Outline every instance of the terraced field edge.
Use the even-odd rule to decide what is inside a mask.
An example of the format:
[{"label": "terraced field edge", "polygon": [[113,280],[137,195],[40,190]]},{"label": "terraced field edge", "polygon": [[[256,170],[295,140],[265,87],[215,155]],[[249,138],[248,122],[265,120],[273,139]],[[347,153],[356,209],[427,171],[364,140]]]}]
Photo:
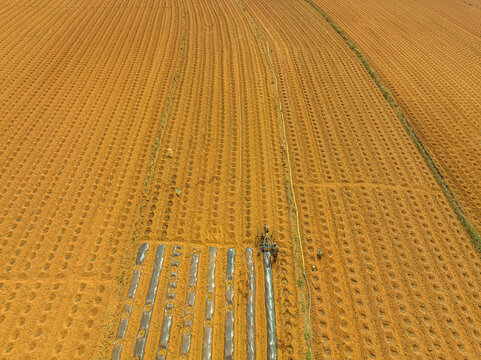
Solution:
[{"label": "terraced field edge", "polygon": [[309,0],[304,0],[310,5],[326,20],[343,39],[348,46],[356,55],[360,60],[365,68],[380,90],[383,96],[395,113],[422,156],[437,182],[441,188],[451,206],[462,225],[466,228],[478,252],[481,252],[481,237],[478,230],[473,224],[463,210],[461,206],[445,181],[443,176],[437,167],[432,158],[413,128],[400,109],[400,107],[392,96],[390,91],[382,82],[360,49],[357,48],[354,44],[338,25],[316,4]]}]

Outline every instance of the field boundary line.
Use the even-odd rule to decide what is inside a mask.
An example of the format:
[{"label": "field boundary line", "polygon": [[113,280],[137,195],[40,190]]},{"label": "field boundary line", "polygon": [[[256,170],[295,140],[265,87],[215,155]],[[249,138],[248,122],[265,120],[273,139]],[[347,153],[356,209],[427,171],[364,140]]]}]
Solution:
[{"label": "field boundary line", "polygon": [[298,284],[302,289],[302,284],[305,280],[307,290],[308,305],[307,314],[305,308],[304,299],[301,297],[301,308],[304,318],[304,336],[307,348],[306,359],[313,359],[311,343],[311,325],[310,321],[311,309],[311,294],[309,282],[306,274],[303,248],[300,230],[299,214],[294,191],[292,171],[285,121],[282,107],[282,103],[279,96],[278,82],[270,52],[269,44],[262,34],[259,28],[247,9],[242,0],[236,0],[256,32],[267,59],[270,71],[273,78],[274,95],[280,120],[282,132],[278,130],[280,133],[285,152],[285,157],[287,161],[288,175],[286,182],[288,201],[291,208],[291,212],[290,216],[294,218],[295,226],[295,232],[294,236],[296,247],[296,251],[302,263],[298,265],[298,272],[302,274],[304,280],[298,278]]},{"label": "field boundary line", "polygon": [[141,200],[139,208],[139,217],[134,225],[134,229],[132,238],[132,242],[135,243],[136,236],[143,219],[143,212],[148,200],[151,189],[151,182],[152,178],[155,174],[155,169],[159,156],[159,151],[163,143],[166,126],[170,118],[172,107],[176,98],[175,97],[176,92],[181,73],[185,65],[186,39],[187,35],[186,12],[183,6],[180,6],[182,13],[182,34],[179,46],[179,55],[173,78],[170,84],[170,87],[167,92],[167,102],[164,108],[163,114],[160,120],[160,125],[155,137],[153,145],[151,149],[151,154],[144,182],[144,188],[142,189]]},{"label": "field boundary line", "polygon": [[343,31],[333,20],[332,18],[317,5],[310,0],[305,0],[308,4],[312,6],[342,38],[348,46],[357,56],[381,92],[384,98],[389,104],[398,118],[428,166],[438,184],[441,188],[449,203],[453,209],[460,222],[466,229],[469,234],[474,245],[478,252],[481,252],[481,237],[475,226],[470,220],[457,200],[452,192],[428,151],[420,140],[411,124],[403,114],[398,103],[393,98],[389,89],[385,86],[360,49],[356,47],[347,35]]},{"label": "field boundary line", "polygon": [[[184,66],[187,31],[186,14],[182,0],[179,7],[181,12],[182,22],[182,30],[179,45],[179,55],[177,59],[177,63],[174,69],[174,75],[166,94],[167,100],[162,117],[160,119],[160,124],[153,140],[144,180],[143,181],[143,186],[140,190],[140,198],[138,201],[135,221],[132,226],[133,230],[130,239],[131,250],[122,254],[120,270],[118,271],[122,274],[117,277],[117,288],[114,303],[118,303],[121,298],[123,291],[122,289],[127,286],[123,282],[125,273],[128,268],[128,260],[135,252],[135,245],[137,242],[137,232],[141,229],[144,219],[144,208],[147,204],[151,188],[151,180],[155,173],[155,169],[159,156],[159,151],[162,144],[166,126],[170,117],[171,111],[175,97],[175,93],[177,86],[177,81]],[[111,315],[104,326],[104,338],[100,346],[99,355],[99,360],[103,359],[110,345],[113,336],[115,336],[111,327],[115,320],[114,315]]]}]

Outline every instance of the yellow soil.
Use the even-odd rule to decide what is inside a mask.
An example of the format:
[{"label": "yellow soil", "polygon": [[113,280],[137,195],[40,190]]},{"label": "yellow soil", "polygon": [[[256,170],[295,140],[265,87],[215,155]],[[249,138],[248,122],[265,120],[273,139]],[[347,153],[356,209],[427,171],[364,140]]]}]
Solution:
[{"label": "yellow soil", "polygon": [[[300,260],[296,257],[295,224],[289,190],[288,148],[311,298],[311,341],[314,358],[474,359],[480,351],[481,261],[420,155],[359,61],[330,26],[305,1],[167,0],[107,1],[27,0],[4,2],[0,7],[0,254],[2,269],[0,280],[0,359],[93,359],[109,357],[138,246],[145,241],[150,244],[125,341],[122,359],[131,357],[157,244],[167,245],[146,351],[147,359],[154,355],[159,338],[173,244],[183,245],[169,353],[172,359],[179,355],[189,257],[193,246],[201,249],[197,287],[191,358],[198,359],[201,353],[208,246],[218,246],[214,335],[214,359],[223,355],[226,249],[237,249],[235,277],[236,321],[235,355],[245,358],[245,306],[247,287],[243,249],[254,244],[258,229],[267,221],[275,231],[282,252],[274,271],[279,359],[303,359],[307,350],[303,309],[308,307],[307,285],[298,286]],[[257,291],[256,330],[258,359],[266,358],[262,265],[256,260]],[[324,249],[323,259],[316,258],[317,249]]]},{"label": "yellow soil", "polygon": [[480,1],[442,0],[411,0],[407,1],[393,0],[380,2],[375,0],[340,2],[326,0],[313,1],[332,18],[364,53],[392,93],[406,117],[429,152],[460,204],[479,230],[481,226],[481,129],[481,99],[479,95],[481,87],[481,5]]}]

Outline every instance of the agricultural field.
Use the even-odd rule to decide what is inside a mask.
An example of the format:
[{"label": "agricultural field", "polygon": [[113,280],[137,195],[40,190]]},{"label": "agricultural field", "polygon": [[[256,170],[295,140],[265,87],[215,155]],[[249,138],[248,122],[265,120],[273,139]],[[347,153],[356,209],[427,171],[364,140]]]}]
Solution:
[{"label": "agricultural field", "polygon": [[[403,125],[355,53],[312,4],[303,0],[8,0],[0,3],[0,350],[0,359],[60,359],[271,358],[263,262],[257,254],[257,236],[264,223],[269,223],[281,252],[272,267],[278,359],[476,359],[481,352],[481,259],[471,239]],[[398,37],[402,55],[374,50],[367,34],[357,33],[355,16],[347,16],[349,6],[381,6],[372,1],[337,4],[314,2],[340,23],[372,60],[460,202],[477,225],[481,222],[476,184],[481,177],[475,146],[477,120],[481,119],[475,89],[481,74],[477,17],[460,5],[452,12],[449,1],[389,1],[382,6],[400,12],[415,5],[455,26],[429,67],[422,52],[408,65],[408,54],[418,50],[403,39],[393,20],[381,32],[386,38],[376,44],[389,51],[387,34]],[[357,17],[371,15],[375,24],[377,11],[356,9]],[[464,89],[462,99],[449,97],[454,89]],[[441,84],[436,93],[413,92]],[[404,68],[402,80],[392,68]]]},{"label": "agricultural field", "polygon": [[358,47],[369,60],[373,68],[384,81],[431,156],[467,215],[479,230],[481,226],[481,110],[481,38],[481,2],[468,0],[390,0],[386,1],[360,0],[337,2],[326,0],[312,0],[331,18]]}]

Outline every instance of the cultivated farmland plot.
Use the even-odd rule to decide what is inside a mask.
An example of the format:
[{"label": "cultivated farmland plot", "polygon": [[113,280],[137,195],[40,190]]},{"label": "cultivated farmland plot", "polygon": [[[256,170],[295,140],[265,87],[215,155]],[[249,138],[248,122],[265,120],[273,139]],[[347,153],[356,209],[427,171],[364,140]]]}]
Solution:
[{"label": "cultivated farmland plot", "polygon": [[[450,1],[348,2],[277,0],[19,0],[0,3],[0,359],[81,359],[272,358],[287,359],[477,359],[481,351],[481,261],[467,229],[462,225],[421,154],[361,61],[312,3],[334,17],[367,54],[401,106],[468,215],[479,226],[478,169],[475,141],[479,111],[480,43],[477,15],[458,4],[452,12]],[[407,20],[410,6],[418,10],[412,30],[420,39],[436,32],[436,20],[449,28],[447,42],[435,57],[434,42],[418,49],[415,42],[402,41],[397,21]],[[269,304],[262,255],[258,257],[258,231],[268,222],[281,252],[272,267],[274,302]],[[372,32],[356,23],[356,19],[371,16]],[[386,42],[369,42],[375,31],[384,33]],[[389,46],[390,37],[402,48],[402,57]],[[275,314],[274,343],[268,321]],[[428,11],[432,24],[422,30]],[[479,11],[479,1],[472,1],[472,11]],[[449,96],[459,90],[464,99]],[[404,16],[394,22],[392,12]]]},{"label": "cultivated farmland plot", "polygon": [[372,1],[333,2],[326,0],[315,0],[314,2],[326,11],[363,51],[393,93],[398,103],[432,157],[465,211],[479,229],[481,225],[481,98],[480,94],[481,84],[481,2],[477,1],[424,0],[404,1],[395,0],[386,2]]}]

